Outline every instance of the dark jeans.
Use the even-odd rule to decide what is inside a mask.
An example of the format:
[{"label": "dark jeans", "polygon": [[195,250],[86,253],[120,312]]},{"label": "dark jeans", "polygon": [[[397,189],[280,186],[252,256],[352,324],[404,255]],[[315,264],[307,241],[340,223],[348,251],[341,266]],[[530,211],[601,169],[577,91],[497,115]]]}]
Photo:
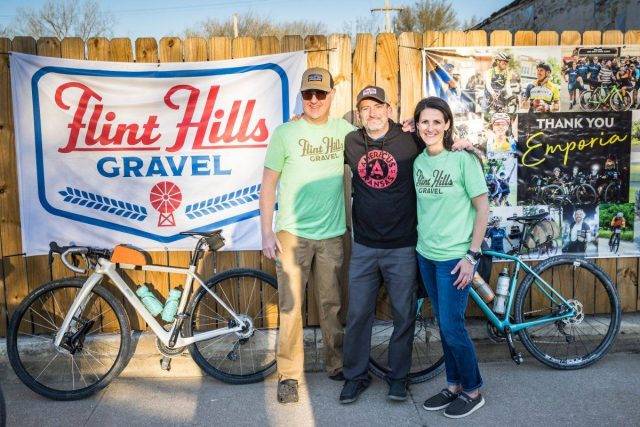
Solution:
[{"label": "dark jeans", "polygon": [[367,378],[371,343],[372,329],[380,280],[384,280],[392,308],[394,329],[389,342],[388,353],[388,362],[390,370],[389,379],[405,379],[410,369],[414,334],[416,302],[416,267],[415,248],[381,249],[371,248],[354,242],[350,263],[349,278],[349,299],[347,321],[343,344],[343,372],[346,379],[351,380]]},{"label": "dark jeans", "polygon": [[480,374],[474,346],[465,327],[465,312],[468,300],[469,286],[459,291],[453,284],[458,276],[450,273],[460,259],[444,261],[435,261],[425,258],[418,254],[418,264],[423,281],[430,299],[432,308],[438,322],[445,361],[445,367],[447,382],[451,385],[461,385],[465,392],[470,392],[479,388],[482,384],[482,379]]}]

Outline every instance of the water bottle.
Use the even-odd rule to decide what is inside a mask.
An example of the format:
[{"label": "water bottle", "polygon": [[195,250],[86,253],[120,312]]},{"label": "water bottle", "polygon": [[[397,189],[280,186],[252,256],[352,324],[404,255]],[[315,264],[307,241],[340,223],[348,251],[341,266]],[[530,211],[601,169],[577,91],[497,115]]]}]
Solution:
[{"label": "water bottle", "polygon": [[146,285],[142,285],[137,288],[136,293],[141,300],[143,304],[150,313],[155,317],[163,311],[163,305],[149,289]]},{"label": "water bottle", "polygon": [[177,312],[181,294],[181,291],[177,289],[172,289],[170,292],[162,312],[162,319],[166,322],[172,322]]},{"label": "water bottle", "polygon": [[508,269],[506,266],[499,275],[497,282],[494,303],[493,307],[493,311],[498,314],[504,314],[506,309],[506,300],[509,293],[510,278]]},{"label": "water bottle", "polygon": [[478,272],[475,272],[472,281],[472,287],[487,304],[494,300],[495,294],[491,288],[480,275]]}]

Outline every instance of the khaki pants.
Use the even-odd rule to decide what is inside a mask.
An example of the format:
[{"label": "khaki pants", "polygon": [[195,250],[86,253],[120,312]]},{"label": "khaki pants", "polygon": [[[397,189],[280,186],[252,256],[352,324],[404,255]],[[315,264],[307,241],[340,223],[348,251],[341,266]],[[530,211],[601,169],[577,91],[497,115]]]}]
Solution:
[{"label": "khaki pants", "polygon": [[279,380],[292,379],[302,382],[304,369],[304,355],[302,310],[306,284],[311,274],[316,291],[315,297],[318,302],[320,322],[324,344],[326,369],[331,376],[342,369],[342,352],[343,328],[338,316],[341,307],[339,277],[343,261],[343,249],[342,236],[321,240],[312,240],[299,237],[285,231],[279,231],[277,235],[283,250],[276,261],[279,298],[280,322],[277,355],[277,367]]}]

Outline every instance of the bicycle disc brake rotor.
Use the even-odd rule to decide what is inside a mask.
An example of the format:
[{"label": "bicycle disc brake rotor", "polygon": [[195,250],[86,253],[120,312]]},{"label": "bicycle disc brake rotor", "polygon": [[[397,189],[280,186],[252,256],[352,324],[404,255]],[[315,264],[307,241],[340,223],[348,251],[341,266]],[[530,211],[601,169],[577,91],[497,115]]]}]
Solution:
[{"label": "bicycle disc brake rotor", "polygon": [[584,319],[584,312],[583,305],[580,301],[572,299],[568,299],[567,302],[571,308],[575,311],[575,315],[573,317],[562,319],[562,322],[566,325],[570,325],[575,326],[580,324]]},{"label": "bicycle disc brake rotor", "polygon": [[[243,326],[242,330],[236,332],[236,335],[241,339],[245,340],[249,338],[254,334],[255,330],[252,319],[248,316],[244,314],[238,314],[238,318],[242,320]],[[237,322],[232,318],[229,322],[229,327],[231,328],[236,326]]]}]

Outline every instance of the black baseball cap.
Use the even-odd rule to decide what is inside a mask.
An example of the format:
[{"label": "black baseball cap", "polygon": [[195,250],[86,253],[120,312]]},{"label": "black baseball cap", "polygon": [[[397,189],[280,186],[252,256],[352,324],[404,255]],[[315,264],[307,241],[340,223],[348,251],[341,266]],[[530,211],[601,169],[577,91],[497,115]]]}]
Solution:
[{"label": "black baseball cap", "polygon": [[384,89],[376,86],[367,86],[358,93],[357,98],[356,106],[358,106],[360,102],[364,99],[373,99],[381,103],[388,103]]}]

